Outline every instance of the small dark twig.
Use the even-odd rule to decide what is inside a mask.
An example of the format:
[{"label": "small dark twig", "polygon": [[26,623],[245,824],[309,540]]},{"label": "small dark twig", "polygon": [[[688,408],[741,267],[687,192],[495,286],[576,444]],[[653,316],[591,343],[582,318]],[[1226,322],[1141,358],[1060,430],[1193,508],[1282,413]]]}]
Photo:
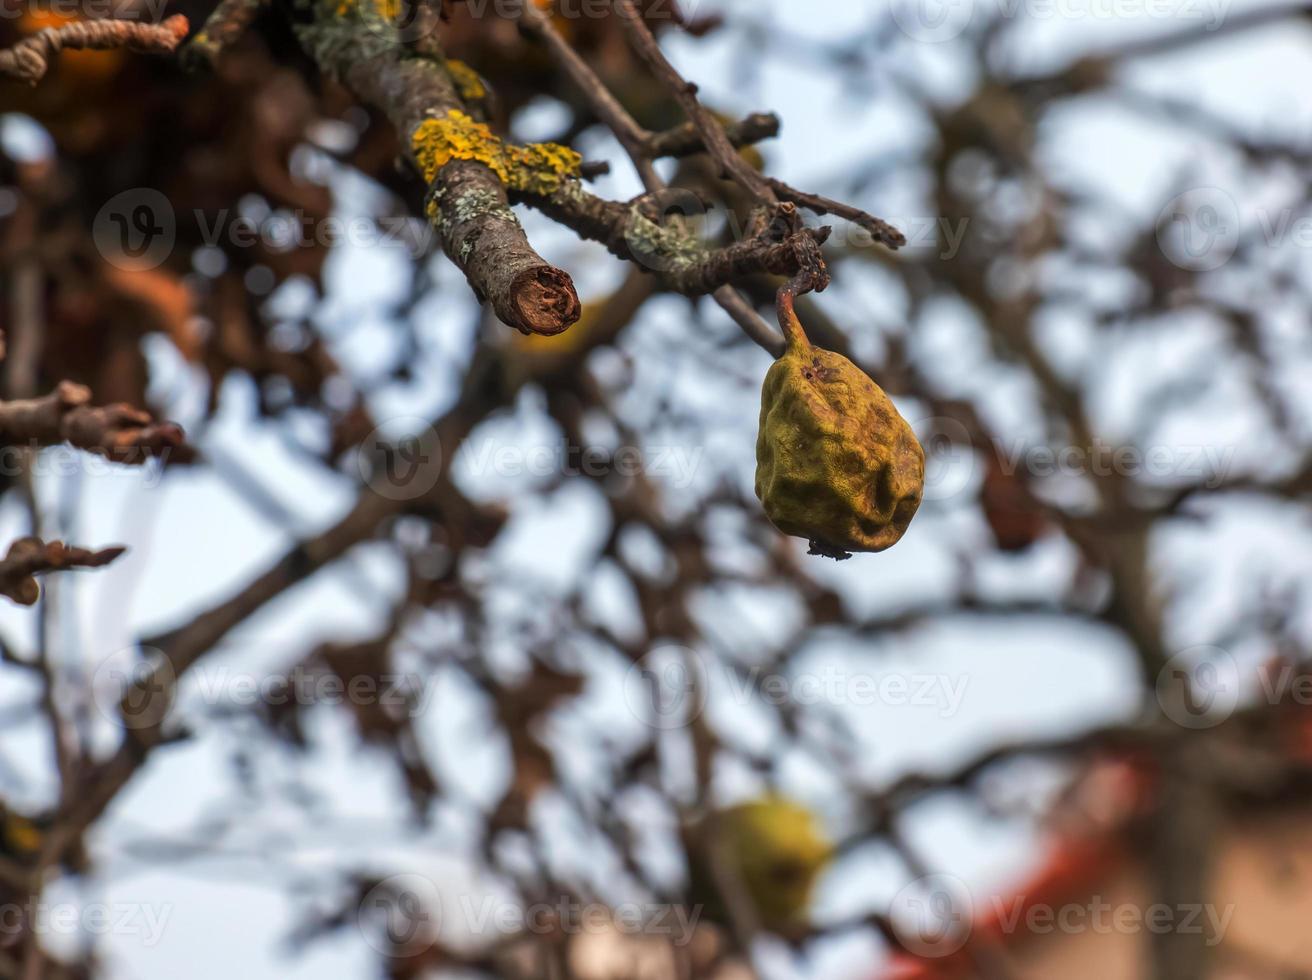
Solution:
[{"label": "small dark twig", "polygon": [[818,215],[833,215],[852,222],[869,231],[875,240],[893,249],[904,246],[907,240],[901,232],[886,221],[857,208],[822,196],[801,191],[777,179],[766,177],[765,179],[781,199],[794,203]]},{"label": "small dark twig", "polygon": [[668,60],[632,0],[613,0],[615,9],[637,55],[677,100],[701,137],[701,141],[724,174],[733,178],[759,202],[770,205],[777,203],[776,195],[766,180],[740,156],[717,119],[699,100],[697,86],[685,80]]},{"label": "small dark twig", "polygon": [[[680,158],[707,151],[698,129],[690,122],[662,132],[650,134],[644,146],[644,152],[654,159],[666,157]],[[779,117],[772,113],[755,113],[739,121],[727,124],[723,128],[731,144],[737,149],[779,136],[781,125]]]}]

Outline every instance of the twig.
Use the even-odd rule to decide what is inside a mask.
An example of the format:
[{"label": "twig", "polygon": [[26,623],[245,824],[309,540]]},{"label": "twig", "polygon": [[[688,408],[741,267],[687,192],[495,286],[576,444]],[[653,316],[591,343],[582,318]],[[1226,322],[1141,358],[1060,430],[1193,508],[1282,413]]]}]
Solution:
[{"label": "twig", "polygon": [[174,462],[187,462],[195,453],[185,442],[183,430],[173,422],[155,422],[149,413],[122,403],[99,407],[91,407],[92,392],[85,386],[66,381],[60,383],[52,393],[43,397],[0,402],[0,445],[42,447],[64,443],[123,464],[140,465],[155,457]]},{"label": "twig", "polygon": [[58,541],[44,542],[35,537],[24,537],[14,541],[5,557],[0,560],[0,594],[19,604],[29,606],[35,604],[40,595],[40,588],[34,576],[54,571],[105,566],[125,553],[126,548],[117,546],[95,551],[66,545]]},{"label": "twig", "polygon": [[896,249],[906,244],[906,238],[900,231],[887,222],[853,206],[818,195],[801,191],[775,178],[765,177],[766,181],[782,199],[801,206],[818,215],[834,215],[859,225],[871,233],[875,240],[891,248]]},{"label": "twig", "polygon": [[[621,141],[650,194],[655,194],[667,187],[651,165],[651,141],[663,138],[648,133],[609,92],[604,83],[588,64],[576,55],[547,17],[530,13],[525,8],[520,21],[546,42],[549,50],[576,82],[599,117],[610,121],[616,132],[630,134]],[[583,236],[605,243],[618,257],[631,258],[626,241],[631,237],[631,221],[637,210],[593,196],[579,186],[567,185],[567,194],[558,193],[548,200],[540,198],[528,201]],[[783,348],[782,340],[732,286],[725,283],[714,287],[713,294],[716,301],[754,342],[777,357]]]},{"label": "twig", "polygon": [[214,64],[221,52],[239,38],[266,7],[268,0],[222,0],[206,20],[201,30],[192,37],[182,52],[183,61],[189,67]]},{"label": "twig", "polygon": [[637,55],[677,100],[700,136],[702,142],[723,173],[732,177],[757,200],[765,205],[777,203],[776,195],[766,180],[740,156],[717,119],[699,102],[697,85],[685,80],[667,59],[632,0],[613,0],[614,7]]},{"label": "twig", "polygon": [[593,109],[614,134],[629,156],[648,192],[660,189],[663,183],[655,172],[647,147],[652,135],[628,113],[592,69],[554,27],[549,17],[531,1],[519,4],[519,22],[532,34],[545,44],[552,55],[584,93]]},{"label": "twig", "polygon": [[[690,122],[659,133],[650,134],[643,148],[644,152],[654,159],[665,157],[682,158],[707,151],[698,129]],[[724,132],[733,147],[738,149],[778,136],[781,125],[779,117],[772,113],[755,113],[742,120],[724,125]]]},{"label": "twig", "polygon": [[64,49],[122,49],[155,54],[171,54],[186,36],[189,26],[186,16],[175,14],[158,24],[106,19],[77,21],[60,27],[47,28],[0,52],[0,74],[35,84],[46,74],[54,56]]}]

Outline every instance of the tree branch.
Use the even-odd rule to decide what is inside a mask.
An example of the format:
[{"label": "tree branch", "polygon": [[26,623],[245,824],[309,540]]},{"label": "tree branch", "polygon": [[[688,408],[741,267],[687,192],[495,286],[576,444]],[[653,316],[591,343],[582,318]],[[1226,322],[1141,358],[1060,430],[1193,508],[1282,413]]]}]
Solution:
[{"label": "tree branch", "polygon": [[101,567],[114,561],[126,551],[125,547],[117,546],[95,551],[77,547],[71,547],[59,541],[44,542],[35,537],[24,537],[13,541],[4,559],[0,559],[0,594],[21,605],[30,606],[36,603],[41,591],[35,576],[53,571],[81,568]]},{"label": "tree branch", "polygon": [[186,17],[179,14],[169,17],[160,24],[106,19],[77,21],[60,27],[45,28],[38,33],[0,52],[0,76],[8,76],[35,85],[49,70],[51,60],[63,49],[121,49],[156,54],[171,54],[186,36],[189,25]]},{"label": "tree branch", "polygon": [[[570,275],[543,260],[532,247],[509,205],[506,188],[491,167],[474,160],[456,159],[443,164],[430,176],[429,218],[441,237],[446,254],[463,271],[479,299],[489,301],[500,320],[525,333],[558,334],[577,321],[582,310]],[[324,72],[342,80],[355,97],[385,112],[407,149],[407,158],[422,172],[414,142],[415,132],[427,121],[467,111],[443,63],[430,57],[414,57],[394,25],[382,19],[369,3],[339,5],[333,0],[322,0],[314,6],[312,23],[297,26],[299,39]],[[436,38],[424,38],[424,51],[436,52]]]},{"label": "tree branch", "polygon": [[90,406],[92,394],[88,387],[64,380],[46,397],[0,402],[0,446],[46,447],[65,443],[122,464],[139,465],[154,457],[175,462],[186,462],[193,458],[195,452],[185,444],[183,430],[173,422],[154,422],[149,413],[123,403],[97,407]]}]

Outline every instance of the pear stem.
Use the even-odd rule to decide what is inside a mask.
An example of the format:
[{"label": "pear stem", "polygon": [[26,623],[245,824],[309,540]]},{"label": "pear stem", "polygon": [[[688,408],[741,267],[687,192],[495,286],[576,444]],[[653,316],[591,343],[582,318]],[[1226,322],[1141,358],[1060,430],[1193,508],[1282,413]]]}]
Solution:
[{"label": "pear stem", "polygon": [[809,350],[811,345],[795,310],[795,299],[801,294],[813,291],[822,291],[829,285],[830,276],[821,251],[820,242],[810,235],[798,235],[793,238],[797,268],[797,274],[779,289],[777,295],[777,309],[780,326],[786,341],[786,353],[798,350]]},{"label": "pear stem", "polygon": [[777,296],[777,310],[779,322],[786,341],[786,352],[809,349],[811,345],[794,307],[797,291],[797,280],[793,280],[780,289]]}]

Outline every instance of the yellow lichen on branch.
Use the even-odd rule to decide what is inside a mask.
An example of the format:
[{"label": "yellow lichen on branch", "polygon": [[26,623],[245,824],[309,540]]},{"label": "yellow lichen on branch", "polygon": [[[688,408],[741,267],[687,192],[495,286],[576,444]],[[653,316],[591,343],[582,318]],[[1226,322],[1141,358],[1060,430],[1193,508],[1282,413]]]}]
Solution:
[{"label": "yellow lichen on branch", "polygon": [[456,86],[458,93],[465,102],[477,102],[485,98],[488,94],[487,88],[482,78],[472,67],[462,61],[447,58],[445,63],[447,70]]},{"label": "yellow lichen on branch", "polygon": [[[400,0],[370,0],[373,13],[386,22],[391,23],[397,19],[401,11],[401,5]],[[338,0],[335,12],[337,17],[344,18],[364,13],[359,0]]]},{"label": "yellow lichen on branch", "polygon": [[453,160],[470,160],[482,163],[492,170],[508,189],[532,194],[549,195],[557,191],[565,180],[579,176],[582,158],[577,152],[559,144],[545,143],[522,145],[508,144],[495,135],[487,125],[477,122],[460,110],[450,110],[445,117],[427,119],[412,133],[411,144],[414,156],[426,181],[433,183],[441,169]]}]

